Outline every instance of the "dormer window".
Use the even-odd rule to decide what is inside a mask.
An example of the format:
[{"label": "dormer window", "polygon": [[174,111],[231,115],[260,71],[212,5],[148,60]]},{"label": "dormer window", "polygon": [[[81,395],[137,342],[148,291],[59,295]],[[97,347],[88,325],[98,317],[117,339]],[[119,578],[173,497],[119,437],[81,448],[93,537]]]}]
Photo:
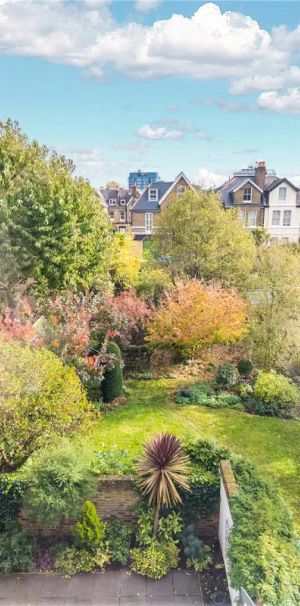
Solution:
[{"label": "dormer window", "polygon": [[156,189],[149,189],[148,196],[149,201],[158,201],[158,190]]},{"label": "dormer window", "polygon": [[183,185],[178,185],[177,188],[177,197],[179,198],[183,196],[186,190],[186,187]]},{"label": "dormer window", "polygon": [[114,197],[113,199],[109,199],[108,203],[110,207],[111,206],[116,206],[116,203],[117,201]]},{"label": "dormer window", "polygon": [[125,204],[126,206],[126,200],[125,199],[121,199],[120,201],[120,205],[124,206]]},{"label": "dormer window", "polygon": [[284,201],[286,200],[287,192],[287,188],[285,187],[279,187],[279,191],[278,198],[280,201]]},{"label": "dormer window", "polygon": [[243,192],[243,201],[244,203],[248,203],[251,202],[252,198],[252,188],[250,187],[244,187]]}]

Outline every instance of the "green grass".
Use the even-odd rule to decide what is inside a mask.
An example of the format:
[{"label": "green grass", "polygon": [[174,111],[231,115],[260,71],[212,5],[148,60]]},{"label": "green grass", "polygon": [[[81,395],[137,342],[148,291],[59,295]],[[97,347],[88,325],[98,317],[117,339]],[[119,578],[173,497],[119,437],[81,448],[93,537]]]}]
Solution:
[{"label": "green grass", "polygon": [[121,448],[125,448],[134,455],[139,451],[144,441],[157,432],[168,431],[180,437],[189,436],[193,438],[207,439],[228,447],[232,452],[243,456],[255,464],[265,479],[270,479],[281,489],[285,497],[295,511],[297,524],[300,524],[300,422],[267,417],[252,416],[229,409],[211,409],[192,405],[182,406],[174,404],[174,393],[182,386],[184,381],[168,380],[132,381],[128,383],[129,391],[128,404],[102,416],[98,429],[88,446],[94,450],[104,445],[106,449],[115,444]]}]

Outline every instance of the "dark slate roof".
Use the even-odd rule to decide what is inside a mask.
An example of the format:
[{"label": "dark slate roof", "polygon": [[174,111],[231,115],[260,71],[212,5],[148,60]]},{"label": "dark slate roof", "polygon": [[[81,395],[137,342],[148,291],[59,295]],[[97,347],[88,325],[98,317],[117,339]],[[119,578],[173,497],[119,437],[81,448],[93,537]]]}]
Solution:
[{"label": "dark slate roof", "polygon": [[295,190],[298,191],[298,187],[297,187],[290,181],[286,178],[277,178],[270,182],[264,190],[271,191],[276,187],[282,183],[286,183],[290,186]]},{"label": "dark slate roof", "polygon": [[117,201],[117,205],[120,205],[120,200],[126,199],[126,206],[130,200],[132,196],[132,190],[120,188],[119,189],[115,189],[101,188],[100,191],[105,200],[105,201],[108,205],[108,199],[116,199]]},{"label": "dark slate roof", "polygon": [[[133,212],[159,212],[160,208],[159,202],[171,186],[173,183],[173,181],[169,182],[161,181],[157,181],[150,184],[148,188],[144,189],[140,197],[136,203],[133,208]],[[149,201],[148,196],[148,189],[158,189],[158,201]]]},{"label": "dark slate roof", "polygon": [[[241,186],[249,180],[255,182],[255,178],[246,175],[240,176],[234,176],[217,188],[217,192],[219,193],[221,200],[226,208],[233,207],[233,198],[232,193]],[[264,191],[269,190],[272,186],[273,182],[282,181],[273,175],[268,175],[267,173],[265,181],[266,185]]]}]

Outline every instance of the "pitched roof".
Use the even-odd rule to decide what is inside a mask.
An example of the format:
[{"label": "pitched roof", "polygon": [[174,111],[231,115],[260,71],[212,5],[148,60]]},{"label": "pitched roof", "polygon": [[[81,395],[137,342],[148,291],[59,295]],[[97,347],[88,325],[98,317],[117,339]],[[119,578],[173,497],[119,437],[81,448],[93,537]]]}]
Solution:
[{"label": "pitched roof", "polygon": [[266,188],[265,186],[265,190],[270,191],[271,191],[282,183],[286,183],[296,191],[298,192],[299,190],[299,188],[297,187],[290,181],[286,178],[285,177],[283,178],[277,178],[272,181]]},{"label": "pitched roof", "polygon": [[130,200],[131,200],[132,196],[132,190],[127,189],[123,188],[114,189],[106,188],[102,188],[98,190],[107,205],[110,198],[111,199],[116,199],[119,204],[119,201],[125,199],[127,205]]},{"label": "pitched roof", "polygon": [[[161,204],[169,192],[176,184],[182,177],[185,180],[187,185],[194,191],[196,191],[194,187],[190,182],[183,172],[180,172],[174,180],[170,182],[162,181],[157,181],[152,183],[146,188],[142,192],[140,197],[132,209],[135,212],[159,212]],[[157,189],[158,191],[157,201],[149,200],[149,196],[148,191],[151,189]]]},{"label": "pitched roof", "polygon": [[[233,198],[232,194],[244,185],[245,183],[250,182],[255,187],[263,194],[263,190],[249,177],[245,177],[245,175],[241,175],[237,176],[234,176],[220,186],[215,190],[219,193],[221,200],[227,209],[234,206],[233,202]],[[282,181],[275,176],[267,174],[265,180],[266,184],[264,188],[264,192],[270,188],[274,182]]]}]

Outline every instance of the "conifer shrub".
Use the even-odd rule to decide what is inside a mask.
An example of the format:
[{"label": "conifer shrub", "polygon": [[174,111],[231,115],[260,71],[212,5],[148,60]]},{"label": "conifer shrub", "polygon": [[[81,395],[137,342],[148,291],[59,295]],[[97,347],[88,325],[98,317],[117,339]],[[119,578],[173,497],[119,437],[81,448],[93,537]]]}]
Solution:
[{"label": "conifer shrub", "polygon": [[74,528],[74,543],[77,548],[92,551],[96,550],[101,544],[105,535],[105,525],[98,515],[95,506],[91,501],[87,500],[82,507],[79,519]]},{"label": "conifer shrub", "polygon": [[251,373],[253,369],[253,362],[252,364],[251,360],[245,359],[240,359],[237,365],[237,366],[239,373],[243,376],[249,376]]},{"label": "conifer shrub", "polygon": [[110,341],[107,345],[107,353],[115,355],[115,361],[113,362],[113,366],[105,371],[104,378],[101,385],[103,398],[104,402],[110,402],[116,398],[122,396],[123,392],[123,382],[122,363],[122,359],[121,352],[119,346],[115,343]]}]

